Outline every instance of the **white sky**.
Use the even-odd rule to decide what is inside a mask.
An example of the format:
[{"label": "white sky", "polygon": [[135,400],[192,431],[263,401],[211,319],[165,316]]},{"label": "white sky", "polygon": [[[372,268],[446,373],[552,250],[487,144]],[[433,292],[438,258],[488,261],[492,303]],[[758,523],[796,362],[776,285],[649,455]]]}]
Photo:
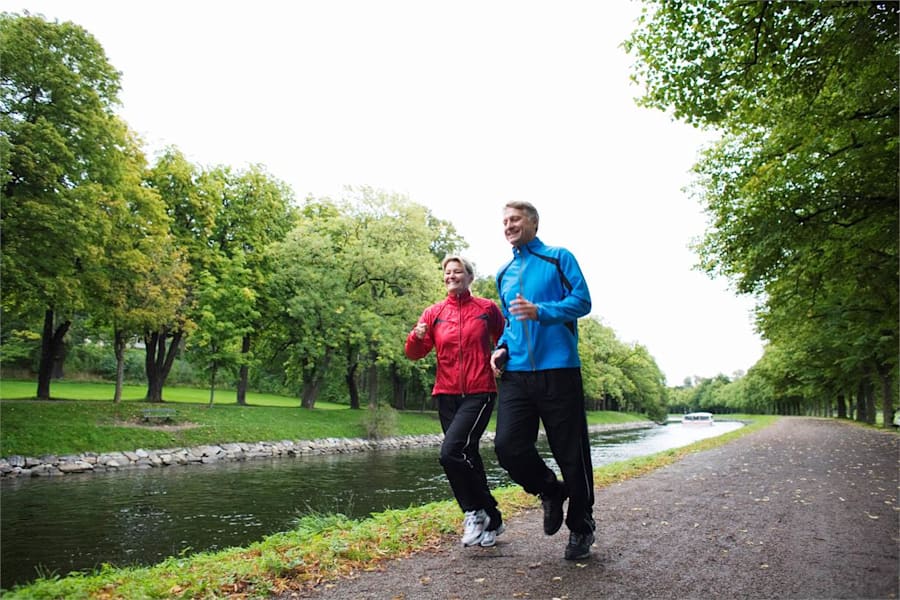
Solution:
[{"label": "white sky", "polygon": [[683,193],[700,146],[711,137],[653,110],[637,108],[633,99],[641,91],[629,81],[631,59],[619,46],[633,28],[641,6],[628,0],[543,2],[506,0],[441,2],[426,0],[258,0],[254,2],[192,0],[141,2],[107,0],[0,0],[0,10],[76,22],[100,40],[112,65],[123,74],[122,117],[145,139],[150,160],[166,144],[178,146],[194,164],[240,167],[258,163],[292,187],[299,201],[309,195],[339,197],[346,185],[364,185],[404,194],[451,222],[470,244],[468,253],[481,275],[491,274],[511,255],[501,229],[502,204],[511,199],[532,201],[541,213],[540,237],[546,244],[566,246],[575,253],[591,287],[594,313],[624,341],[646,345],[672,386],[691,376],[711,377],[749,369],[762,354],[762,343],[752,327],[752,302],[692,268],[697,260],[687,245],[704,232],[705,218],[697,202]]}]

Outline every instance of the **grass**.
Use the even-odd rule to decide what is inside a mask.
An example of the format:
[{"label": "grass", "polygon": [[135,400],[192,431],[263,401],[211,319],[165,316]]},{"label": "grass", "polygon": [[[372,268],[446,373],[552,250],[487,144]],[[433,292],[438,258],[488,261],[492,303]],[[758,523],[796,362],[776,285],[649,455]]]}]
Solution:
[{"label": "grass", "polygon": [[[457,531],[459,517],[457,505],[450,500],[402,510],[386,511],[361,520],[353,520],[340,515],[315,515],[301,518],[293,530],[273,535],[247,547],[172,558],[151,567],[104,568],[92,573],[71,574],[65,577],[45,577],[25,586],[17,587],[3,596],[8,599],[183,598],[265,598],[278,593],[302,589],[358,571],[376,568],[379,563],[438,546]],[[688,454],[714,448],[773,423],[778,417],[753,415],[751,425],[724,435],[700,441],[688,446],[601,467],[595,470],[595,483],[600,487],[641,475],[675,462]],[[538,500],[514,485],[494,491],[504,513],[511,515],[538,506]]]},{"label": "grass", "polygon": [[[122,403],[112,404],[113,384],[54,382],[52,392],[58,400],[38,401],[32,399],[37,386],[32,382],[2,381],[0,385],[0,456],[22,455],[38,457],[50,454],[56,455],[197,446],[220,443],[332,438],[366,438],[369,410],[352,410],[346,405],[318,402],[314,410],[300,409],[299,399],[267,394],[248,393],[247,406],[236,406],[233,392],[218,392],[212,408],[208,404],[208,391],[188,388],[168,388],[164,390],[165,406],[177,409],[174,424],[180,428],[154,428],[142,426],[141,412],[146,408],[160,406],[141,401],[147,391],[143,386],[125,386]],[[436,411],[398,411],[395,435],[418,435],[439,434],[441,430]],[[593,412],[589,414],[589,424],[621,423],[644,419],[641,415],[612,412]]]}]

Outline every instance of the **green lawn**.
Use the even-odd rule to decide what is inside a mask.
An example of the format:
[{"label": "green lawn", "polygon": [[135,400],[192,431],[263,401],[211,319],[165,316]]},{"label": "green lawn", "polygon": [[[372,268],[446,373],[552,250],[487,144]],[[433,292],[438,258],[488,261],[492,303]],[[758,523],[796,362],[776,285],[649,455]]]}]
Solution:
[{"label": "green lawn", "polygon": [[[185,388],[168,388],[164,389],[165,406],[176,410],[174,423],[178,428],[154,428],[143,426],[140,413],[148,407],[159,407],[141,401],[147,390],[143,386],[127,386],[123,391],[123,403],[112,404],[114,385],[103,383],[53,382],[50,393],[58,400],[44,401],[33,400],[37,385],[30,381],[1,381],[0,386],[0,456],[24,455],[37,457],[49,454],[68,454],[195,446],[220,443],[332,438],[366,438],[369,409],[351,410],[346,405],[318,402],[314,411],[300,408],[298,399],[268,394],[248,393],[247,406],[236,406],[234,391],[217,391],[215,405],[208,407],[208,390]],[[416,435],[437,434],[441,431],[436,411],[398,411],[394,435]],[[590,412],[590,424],[616,423],[643,420],[643,416],[614,412]]]}]

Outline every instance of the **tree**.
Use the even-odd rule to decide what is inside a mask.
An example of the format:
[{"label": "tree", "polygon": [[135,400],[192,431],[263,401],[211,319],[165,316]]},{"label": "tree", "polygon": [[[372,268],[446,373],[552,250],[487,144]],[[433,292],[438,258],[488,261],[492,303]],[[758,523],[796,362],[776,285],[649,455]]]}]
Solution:
[{"label": "tree", "polygon": [[122,194],[130,182],[123,181],[123,173],[132,173],[134,161],[140,160],[131,134],[115,114],[121,75],[110,65],[100,44],[87,31],[72,23],[47,22],[40,17],[0,14],[0,64],[3,68],[0,89],[0,127],[3,150],[3,199],[0,216],[3,232],[3,256],[4,308],[15,314],[43,313],[42,344],[36,397],[50,398],[50,382],[55,366],[61,365],[64,339],[73,319],[88,308],[92,277],[102,266],[113,215],[122,208]]},{"label": "tree", "polygon": [[[117,202],[109,201],[109,217],[111,226],[107,232],[104,255],[93,273],[85,273],[85,278],[92,280],[90,309],[92,324],[96,327],[111,326],[113,333],[113,347],[116,359],[116,376],[113,402],[121,401],[124,369],[124,354],[129,341],[149,327],[172,316],[184,299],[184,283],[186,267],[181,254],[174,246],[164,205],[156,192],[142,185],[143,169],[123,170],[122,184]],[[134,167],[145,164],[142,156],[130,163]]]},{"label": "tree", "polygon": [[308,201],[302,208],[298,223],[282,242],[275,242],[268,251],[274,270],[267,283],[265,296],[270,299],[270,313],[261,351],[272,358],[271,362],[280,365],[286,381],[300,387],[301,407],[313,408],[317,394],[338,355],[361,334],[353,324],[356,320],[353,306],[348,294],[346,266],[343,256],[346,234],[352,226],[338,205],[330,201]]},{"label": "tree", "polygon": [[603,325],[596,318],[588,317],[579,320],[579,352],[581,359],[585,394],[588,405],[597,410],[620,410],[646,413],[651,419],[664,420],[666,411],[666,390],[662,372],[646,348],[638,344],[629,345],[619,341],[612,329]]},{"label": "tree", "polygon": [[[704,271],[731,279],[740,293],[756,295],[760,301],[758,326],[765,338],[781,345],[781,357],[790,362],[783,387],[793,394],[785,411],[814,401],[806,393],[839,387],[830,377],[868,379],[874,371],[881,380],[885,423],[889,423],[898,371],[898,328],[900,273],[898,254],[898,3],[889,2],[726,2],[650,2],[625,48],[639,57],[634,76],[645,85],[644,105],[673,111],[675,116],[695,125],[716,127],[724,134],[695,168],[700,178],[695,188],[710,218],[710,226],[697,248]],[[841,366],[839,374],[830,369],[815,376],[802,366],[802,357],[825,357]]]},{"label": "tree", "polygon": [[150,402],[163,402],[163,387],[185,338],[196,326],[192,312],[201,274],[212,270],[217,259],[217,249],[208,243],[215,224],[216,208],[211,195],[202,193],[200,175],[196,169],[177,148],[171,147],[166,149],[146,175],[146,184],[158,194],[164,203],[170,226],[170,235],[177,252],[183,257],[185,266],[181,300],[175,310],[158,315],[158,319],[144,330],[145,363],[148,385],[146,400]]},{"label": "tree", "polygon": [[445,251],[451,254],[463,249],[456,245],[447,245],[446,231],[453,228],[447,225],[437,228],[430,212],[401,195],[387,193],[367,187],[351,191],[350,213],[355,225],[348,244],[349,290],[355,305],[362,315],[360,328],[364,335],[358,351],[361,361],[368,369],[366,380],[370,406],[378,406],[378,369],[391,373],[393,399],[395,404],[400,394],[401,382],[397,375],[410,365],[402,349],[402,341],[426,305],[445,295],[437,275],[440,261],[422,251],[426,247],[434,249],[436,240],[441,239]]},{"label": "tree", "polygon": [[258,314],[255,309],[256,292],[245,284],[249,280],[248,270],[242,266],[243,258],[239,255],[233,260],[225,260],[222,268],[218,269],[218,278],[206,271],[200,274],[196,291],[196,318],[197,327],[188,340],[188,346],[194,349],[189,355],[208,374],[210,387],[209,406],[213,405],[218,373],[223,369],[236,370],[243,363],[242,341],[248,334]]},{"label": "tree", "polygon": [[[207,171],[201,178],[207,182],[200,187],[213,195],[209,203],[217,205],[214,229],[210,240],[225,259],[216,262],[226,268],[228,262],[238,262],[245,279],[237,285],[247,292],[231,297],[241,306],[241,310],[231,311],[235,325],[243,331],[237,390],[237,404],[245,405],[249,370],[253,357],[251,350],[253,333],[261,328],[262,313],[257,304],[264,301],[258,298],[273,267],[266,260],[266,249],[273,243],[284,239],[294,222],[292,203],[294,194],[287,185],[268,174],[262,166],[255,165],[244,171],[237,171],[221,166]],[[250,297],[254,300],[250,305],[242,306]]]},{"label": "tree", "polygon": [[360,408],[360,379],[369,393],[369,402],[377,405],[379,372],[389,373],[397,391],[401,386],[400,380],[411,373],[408,360],[402,354],[402,341],[426,304],[441,295],[438,263],[429,249],[435,232],[426,225],[426,210],[402,197],[367,188],[350,191],[351,197],[340,202],[310,200],[301,208],[299,223],[283,242],[272,245],[272,262],[276,267],[268,287],[273,307],[281,307],[280,316],[271,320],[265,341],[266,355],[277,356],[287,379],[301,384],[302,406],[312,408],[324,381],[338,371],[343,373],[352,408]]}]

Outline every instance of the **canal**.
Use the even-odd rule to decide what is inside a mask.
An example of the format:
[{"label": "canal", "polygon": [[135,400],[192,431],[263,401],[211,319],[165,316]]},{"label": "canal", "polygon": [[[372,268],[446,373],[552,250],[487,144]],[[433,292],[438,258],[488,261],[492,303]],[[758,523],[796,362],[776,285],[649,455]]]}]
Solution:
[{"label": "canal", "polygon": [[[0,585],[3,589],[35,579],[39,575],[61,575],[106,564],[117,566],[153,564],[171,556],[245,545],[272,533],[291,529],[297,517],[313,512],[337,512],[354,518],[391,508],[403,508],[452,497],[438,460],[438,447],[420,449],[309,456],[141,470],[47,478],[0,480],[1,511],[0,516]],[[591,434],[594,467],[690,444],[702,438],[717,436],[742,426],[735,422],[723,422],[704,428],[683,427],[680,423],[638,430]],[[492,447],[487,445],[481,450],[492,487],[510,485],[510,480],[496,462]],[[549,451],[544,444],[540,452],[549,459]]]}]

